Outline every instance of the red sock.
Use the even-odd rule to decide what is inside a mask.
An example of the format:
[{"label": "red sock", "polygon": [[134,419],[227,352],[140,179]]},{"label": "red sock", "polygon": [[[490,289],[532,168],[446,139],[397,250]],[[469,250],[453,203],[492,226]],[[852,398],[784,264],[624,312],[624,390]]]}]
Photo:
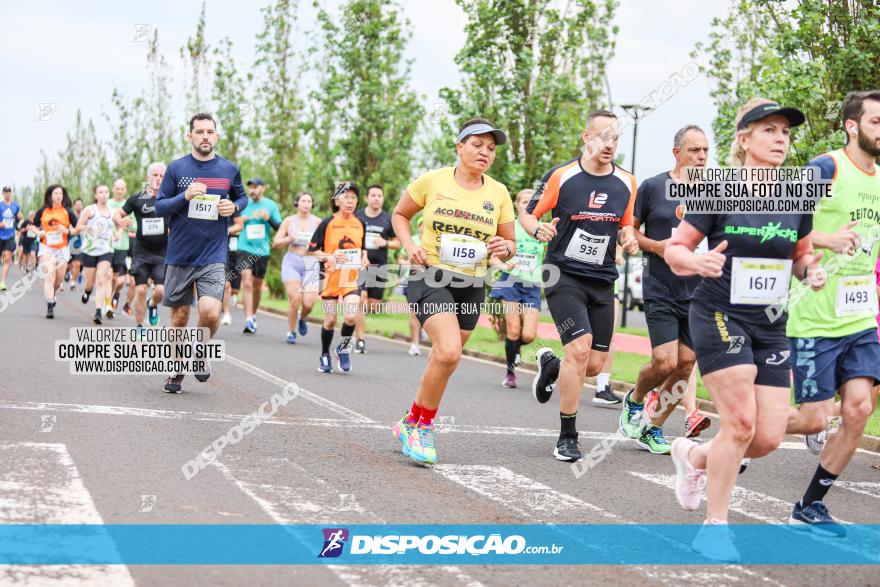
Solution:
[{"label": "red sock", "polygon": [[411,407],[409,412],[406,417],[406,422],[411,426],[415,426],[418,422],[422,412],[422,408],[414,402]]},{"label": "red sock", "polygon": [[432,425],[437,412],[439,408],[429,409],[422,407],[421,410],[421,414],[419,422],[420,424],[424,424],[428,426]]}]

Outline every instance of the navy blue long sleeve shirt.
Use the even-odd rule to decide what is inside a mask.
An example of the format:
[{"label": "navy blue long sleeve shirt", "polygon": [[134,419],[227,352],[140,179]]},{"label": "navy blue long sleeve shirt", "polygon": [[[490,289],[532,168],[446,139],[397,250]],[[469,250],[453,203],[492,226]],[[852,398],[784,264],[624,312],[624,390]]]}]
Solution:
[{"label": "navy blue long sleeve shirt", "polygon": [[199,161],[190,154],[171,162],[168,166],[156,198],[156,215],[168,218],[169,229],[166,264],[178,266],[202,266],[213,263],[225,263],[227,258],[228,238],[227,230],[232,218],[219,216],[216,220],[189,217],[190,203],[183,195],[191,182],[200,182],[206,184],[208,194],[218,196],[222,199],[231,199],[240,213],[247,205],[248,200],[238,166],[218,155],[208,161]]}]

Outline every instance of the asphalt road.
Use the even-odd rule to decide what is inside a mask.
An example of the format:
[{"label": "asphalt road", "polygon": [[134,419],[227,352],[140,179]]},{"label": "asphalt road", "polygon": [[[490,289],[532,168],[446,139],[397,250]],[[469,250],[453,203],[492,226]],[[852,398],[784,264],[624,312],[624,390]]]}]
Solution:
[{"label": "asphalt road", "polygon": [[[405,344],[370,337],[367,356],[353,355],[354,372],[318,374],[319,337],[316,326],[295,347],[284,343],[285,322],[261,314],[257,336],[242,335],[242,313],[234,313],[234,324],[219,331],[231,359],[215,364],[212,378],[202,385],[188,376],[181,396],[161,393],[161,376],[73,376],[54,358],[53,341],[67,338],[71,327],[91,325],[92,305],[82,306],[78,293],[60,292],[55,321],[48,321],[38,287],[0,313],[0,523],[194,524],[523,523],[701,523],[704,511],[686,512],[678,507],[669,483],[674,471],[670,460],[622,443],[580,479],[552,457],[558,423],[557,403],[538,405],[524,385],[513,391],[501,387],[503,367],[465,357],[452,379],[440,413],[443,431],[437,437],[440,466],[418,467],[402,456],[388,429],[410,403],[427,357],[408,357]],[[95,567],[0,567],[0,584],[27,585],[481,585],[877,585],[877,567],[853,566],[457,566],[129,566]],[[753,465],[739,480],[731,521],[738,523],[784,523],[818,462],[794,436],[781,449]],[[879,455],[860,452],[827,502],[834,515],[855,523],[880,523],[880,471],[871,467]],[[295,382],[304,392],[237,444],[226,448],[218,462],[187,481],[180,467],[289,382]],[[618,411],[592,407],[585,393],[577,423],[586,450],[616,429]],[[672,418],[670,431],[682,429],[681,411]],[[113,325],[133,325],[132,319],[122,314]],[[22,278],[15,270],[9,283]]]}]

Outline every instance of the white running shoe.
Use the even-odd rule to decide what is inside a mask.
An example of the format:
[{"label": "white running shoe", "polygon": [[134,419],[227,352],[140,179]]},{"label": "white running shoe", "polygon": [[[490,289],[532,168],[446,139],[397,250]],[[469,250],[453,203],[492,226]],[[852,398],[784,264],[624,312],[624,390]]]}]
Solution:
[{"label": "white running shoe", "polygon": [[420,346],[416,343],[412,343],[409,348],[408,353],[410,356],[419,356],[420,354]]},{"label": "white running shoe", "polygon": [[225,312],[222,317],[220,323],[222,325],[230,325],[232,324],[231,313],[227,312]]},{"label": "white running shoe", "polygon": [[696,470],[688,461],[688,455],[690,451],[697,443],[682,437],[673,440],[671,454],[676,471],[675,492],[678,503],[686,510],[696,510],[700,505],[705,490],[706,478],[706,470]]}]

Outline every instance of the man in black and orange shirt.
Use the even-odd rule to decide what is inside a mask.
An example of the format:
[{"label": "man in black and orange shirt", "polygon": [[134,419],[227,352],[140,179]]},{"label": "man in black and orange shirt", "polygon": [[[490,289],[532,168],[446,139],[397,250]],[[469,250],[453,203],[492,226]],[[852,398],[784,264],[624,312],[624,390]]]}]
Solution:
[{"label": "man in black and orange shirt", "polygon": [[358,187],[353,182],[345,182],[338,186],[333,196],[334,213],[322,221],[313,235],[309,248],[309,253],[323,263],[324,275],[324,287],[321,293],[323,301],[322,351],[318,372],[328,373],[332,371],[329,350],[333,338],[338,302],[343,302],[344,323],[341,329],[342,341],[335,349],[340,372],[351,372],[350,354],[351,350],[351,338],[354,331],[360,300],[360,289],[357,282],[359,270],[368,267],[369,263],[364,243],[366,228],[362,220],[355,216],[359,193]]},{"label": "man in black and orange shirt", "polygon": [[[602,109],[589,115],[582,137],[586,147],[582,156],[554,167],[543,178],[541,184],[519,219],[523,228],[537,239],[549,243],[545,263],[559,268],[559,280],[545,287],[547,303],[563,343],[565,355],[561,362],[548,347],[538,350],[539,373],[533,382],[533,394],[543,404],[550,399],[553,383],[559,378],[561,431],[554,454],[558,460],[574,462],[583,458],[577,444],[575,418],[585,375],[595,375],[600,372],[608,353],[614,326],[614,283],[618,276],[615,260],[617,240],[631,255],[639,251],[633,232],[633,211],[636,195],[636,179],[614,164],[619,135],[616,115]],[[552,222],[542,223],[539,219],[548,212],[552,214]]]}]

